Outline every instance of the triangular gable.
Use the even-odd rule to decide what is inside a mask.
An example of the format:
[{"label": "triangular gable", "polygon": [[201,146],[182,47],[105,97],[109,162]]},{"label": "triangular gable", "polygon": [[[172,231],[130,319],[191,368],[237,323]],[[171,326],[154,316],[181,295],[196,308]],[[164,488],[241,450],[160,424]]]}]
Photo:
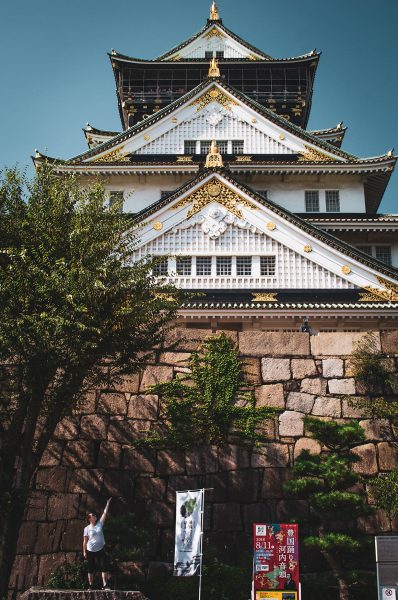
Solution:
[{"label": "triangular gable", "polygon": [[[277,256],[277,273],[268,286],[273,288],[332,289],[362,288],[383,291],[389,285],[396,285],[398,274],[396,270],[358,252],[350,246],[297,217],[288,211],[262,198],[224,173],[210,172],[185,185],[167,199],[143,211],[135,220],[141,223],[136,258],[150,253],[202,255],[210,252],[261,255],[273,253]],[[264,287],[264,280],[255,285],[251,283],[253,287]]]},{"label": "triangular gable", "polygon": [[[210,80],[170,105],[161,111],[98,147],[71,160],[107,161],[114,156],[115,160],[131,153],[184,154],[184,139],[209,139],[209,134],[213,131],[215,139],[241,139],[253,144],[244,153],[263,154],[287,154],[298,153],[308,160],[334,160],[346,162],[354,157],[311,135],[270,110],[263,107],[219,80]],[[217,136],[217,127],[224,127],[223,122],[228,124],[221,137]],[[239,136],[238,123],[245,124]],[[152,142],[157,139],[161,140],[158,146]],[[195,121],[195,126],[190,129],[192,121]]]}]

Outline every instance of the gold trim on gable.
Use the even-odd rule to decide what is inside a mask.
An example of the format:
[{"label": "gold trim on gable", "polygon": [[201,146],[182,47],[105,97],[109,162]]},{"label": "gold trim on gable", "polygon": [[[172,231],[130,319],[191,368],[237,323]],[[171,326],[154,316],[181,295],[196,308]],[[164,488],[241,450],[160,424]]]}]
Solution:
[{"label": "gold trim on gable", "polygon": [[112,162],[130,162],[127,157],[129,155],[126,153],[121,152],[120,149],[116,149],[106,154],[93,159],[93,162],[109,163]]},{"label": "gold trim on gable", "polygon": [[333,162],[338,159],[329,156],[320,150],[316,149],[304,144],[305,152],[299,153],[299,162],[307,161],[310,162]]},{"label": "gold trim on gable", "polygon": [[228,96],[222,91],[214,87],[213,87],[203,95],[191,103],[190,106],[194,106],[197,105],[197,112],[203,110],[206,106],[215,101],[221,105],[221,106],[231,112],[233,105],[239,105],[236,101]]},{"label": "gold trim on gable", "polygon": [[365,292],[360,293],[360,302],[379,302],[381,301],[398,302],[398,285],[388,281],[381,277],[377,275],[377,279],[380,285],[384,286],[385,289],[381,289],[370,286],[364,287]]},{"label": "gold trim on gable", "polygon": [[270,302],[277,301],[277,293],[252,293],[252,301],[255,302]]}]

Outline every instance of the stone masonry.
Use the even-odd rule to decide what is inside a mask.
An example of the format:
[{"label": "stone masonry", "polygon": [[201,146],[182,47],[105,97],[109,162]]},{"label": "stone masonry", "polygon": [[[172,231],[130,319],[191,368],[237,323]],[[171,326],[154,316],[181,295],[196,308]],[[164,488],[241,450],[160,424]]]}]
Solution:
[{"label": "stone masonry", "polygon": [[[282,410],[275,424],[267,425],[268,441],[262,448],[252,452],[232,444],[222,448],[199,446],[186,451],[150,450],[136,449],[135,444],[157,421],[160,399],[147,389],[152,383],[170,380],[186,372],[188,357],[211,332],[207,330],[175,329],[168,336],[169,351],[160,352],[140,375],[126,377],[118,386],[90,393],[82,404],[60,423],[42,461],[21,530],[11,587],[22,590],[32,585],[43,585],[55,566],[65,561],[74,561],[80,553],[85,510],[100,510],[108,496],[116,497],[112,509],[122,514],[125,510],[135,511],[141,521],[150,523],[155,531],[149,559],[155,562],[171,562],[173,554],[175,491],[203,487],[214,488],[206,493],[205,542],[216,549],[219,559],[239,564],[245,551],[250,552],[252,521],[286,520],[294,502],[296,513],[303,514],[307,509],[306,505],[286,498],[282,487],[295,457],[304,449],[320,453],[320,445],[305,435],[303,416],[310,414],[326,419],[358,419],[366,432],[367,442],[354,450],[362,460],[354,467],[366,477],[398,466],[398,453],[384,437],[383,424],[375,424],[363,418],[361,412],[349,406],[345,396],[363,393],[354,380],[350,366],[350,354],[361,333],[322,333],[311,338],[307,333],[249,332],[228,332],[240,349],[247,385],[253,388],[258,406],[272,406]],[[379,348],[389,361],[389,368],[397,371],[398,351],[398,331],[374,332]],[[391,527],[386,515],[380,511],[360,522],[367,533],[389,532]],[[132,562],[125,568],[135,573],[143,573],[149,566]]]}]

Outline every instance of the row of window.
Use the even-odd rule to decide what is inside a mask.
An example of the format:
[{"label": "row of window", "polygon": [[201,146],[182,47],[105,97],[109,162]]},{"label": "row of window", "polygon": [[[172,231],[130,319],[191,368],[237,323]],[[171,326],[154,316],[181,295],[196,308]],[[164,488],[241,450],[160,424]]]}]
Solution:
[{"label": "row of window", "polygon": [[[325,196],[326,212],[340,212],[340,194],[339,190],[325,190]],[[320,212],[320,207],[319,190],[312,190],[310,191],[305,191],[305,212]]]},{"label": "row of window", "polygon": [[[218,140],[217,144],[220,154],[244,154],[244,140]],[[202,154],[207,155],[210,149],[211,140],[205,140],[201,141],[195,140],[184,140],[184,154]]]},{"label": "row of window", "polygon": [[380,261],[388,265],[391,265],[391,246],[383,246],[361,245],[357,245],[357,249],[370,256],[374,257]]},{"label": "row of window", "polygon": [[[221,276],[231,276],[235,270],[237,276],[252,276],[252,257],[248,256],[233,257],[229,256],[209,257],[195,257],[185,256],[176,258],[176,271],[177,275],[184,276],[196,275],[197,276],[210,276],[214,275]],[[276,268],[276,261],[275,256],[262,256],[260,259],[260,276],[275,276]],[[153,271],[154,275],[159,276],[167,276],[169,272],[169,267],[168,260],[164,259],[156,264]]]},{"label": "row of window", "polygon": [[[214,52],[212,51],[205,51],[205,58],[208,59],[212,59],[214,56]],[[224,51],[216,51],[215,53],[215,57],[219,59],[225,58],[224,57]]]}]

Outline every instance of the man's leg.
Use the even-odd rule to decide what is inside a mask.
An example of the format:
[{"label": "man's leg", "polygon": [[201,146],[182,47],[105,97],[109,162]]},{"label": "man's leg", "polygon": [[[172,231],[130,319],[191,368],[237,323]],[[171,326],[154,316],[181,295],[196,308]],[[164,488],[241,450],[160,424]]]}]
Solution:
[{"label": "man's leg", "polygon": [[93,585],[94,575],[93,573],[88,573],[88,581],[90,586],[92,586]]}]

